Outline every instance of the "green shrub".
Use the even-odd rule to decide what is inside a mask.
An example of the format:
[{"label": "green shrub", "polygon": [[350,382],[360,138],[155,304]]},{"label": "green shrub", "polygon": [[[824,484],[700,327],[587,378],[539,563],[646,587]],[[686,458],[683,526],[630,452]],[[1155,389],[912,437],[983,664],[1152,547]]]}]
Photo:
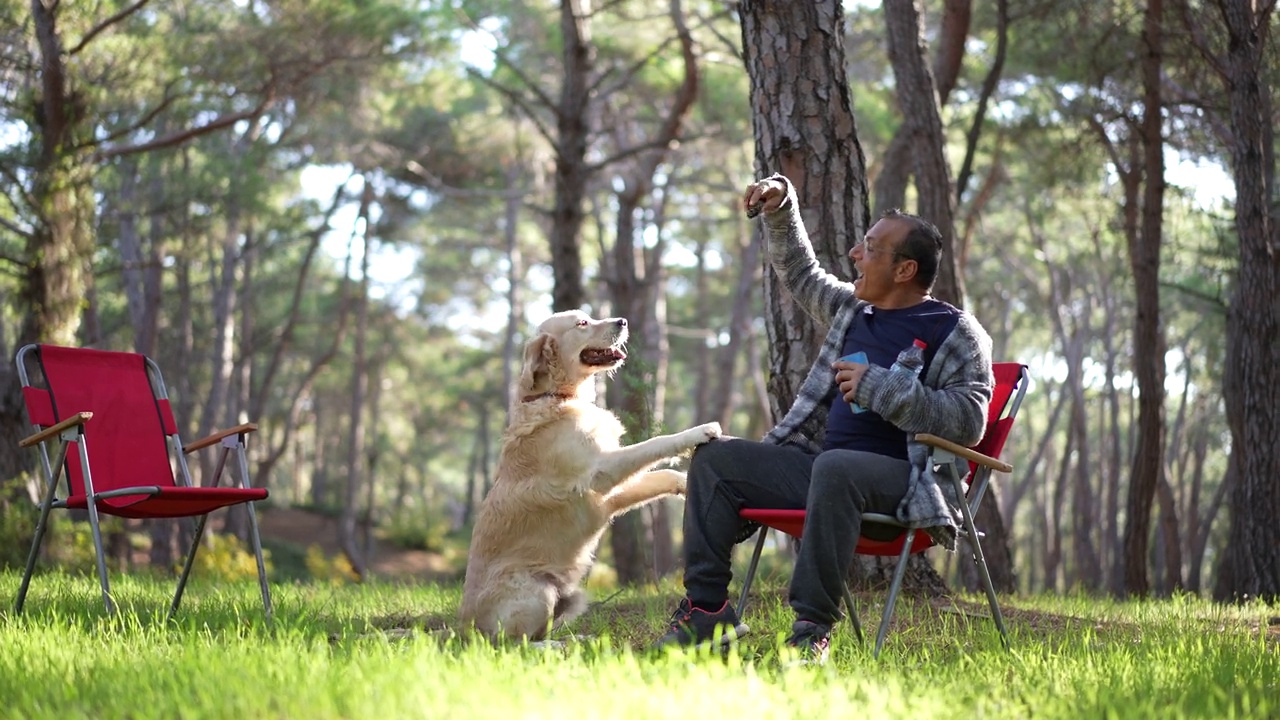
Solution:
[{"label": "green shrub", "polygon": [[[246,549],[236,536],[212,533],[205,536],[202,547],[197,553],[193,572],[197,577],[224,582],[231,582],[257,577],[257,566],[254,554]],[[270,553],[264,549],[264,563],[268,574],[272,571]],[[179,564],[175,571],[182,570]]]},{"label": "green shrub", "polygon": [[305,561],[307,569],[313,579],[326,582],[335,585],[340,585],[359,581],[359,576],[345,555],[339,554],[331,558],[327,556],[319,545],[313,544],[307,548]]}]

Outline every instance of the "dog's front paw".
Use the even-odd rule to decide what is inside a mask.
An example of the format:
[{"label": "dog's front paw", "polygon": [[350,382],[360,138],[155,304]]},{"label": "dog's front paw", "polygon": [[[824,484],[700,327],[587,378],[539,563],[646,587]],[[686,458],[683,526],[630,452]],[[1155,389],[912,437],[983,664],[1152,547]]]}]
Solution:
[{"label": "dog's front paw", "polygon": [[722,434],[721,425],[717,422],[711,422],[701,426],[696,430],[700,431],[704,439],[700,442],[704,442],[720,438]]}]

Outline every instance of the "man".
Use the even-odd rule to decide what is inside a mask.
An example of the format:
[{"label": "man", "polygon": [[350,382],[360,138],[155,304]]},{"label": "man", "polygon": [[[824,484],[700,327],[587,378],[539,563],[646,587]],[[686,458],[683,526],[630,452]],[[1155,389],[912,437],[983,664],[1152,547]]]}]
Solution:
[{"label": "man", "polygon": [[[923,431],[969,446],[981,439],[993,385],[990,338],[973,316],[930,296],[942,252],[941,234],[929,221],[893,210],[884,215],[849,253],[859,277],[849,285],[820,268],[801,220],[795,190],[785,177],[778,174],[749,186],[743,196],[748,213],[762,212],[771,263],[796,301],[830,331],[788,414],[761,442],[728,438],[701,446],[693,455],[689,470],[684,525],[685,593],[658,645],[701,643],[718,637],[722,643],[747,631],[728,601],[731,548],[753,530],[737,516],[742,507],[805,508],[806,520],[788,596],[797,617],[787,643],[809,662],[825,661],[832,625],[839,619],[843,585],[865,512],[877,512],[936,526],[929,530],[952,550],[959,516],[926,466],[924,448],[909,439]],[[926,344],[924,369],[918,373],[891,365],[918,340]],[[866,363],[836,359],[865,352]]]}]

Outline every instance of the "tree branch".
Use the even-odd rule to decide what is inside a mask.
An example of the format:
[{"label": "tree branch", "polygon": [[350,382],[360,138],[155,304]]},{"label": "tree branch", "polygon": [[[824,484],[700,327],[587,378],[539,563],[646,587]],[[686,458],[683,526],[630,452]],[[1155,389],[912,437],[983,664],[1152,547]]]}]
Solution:
[{"label": "tree branch", "polygon": [[269,90],[264,96],[262,102],[253,109],[220,117],[204,125],[179,131],[166,136],[144,143],[101,150],[95,153],[94,159],[100,161],[121,156],[171,147],[181,144],[192,138],[204,135],[232,125],[237,122],[257,117],[275,101],[274,91]]},{"label": "tree branch", "polygon": [[[116,131],[101,139],[86,144],[87,147],[96,147],[113,141],[119,138],[134,132],[146,125],[172,104],[176,98],[169,95],[167,87],[161,102],[136,122],[129,126]],[[169,85],[176,84],[176,80]]]},{"label": "tree branch", "polygon": [[[539,118],[538,114],[528,101],[518,92],[488,77],[472,68],[468,68],[467,72],[508,99],[525,114],[534,125],[538,133],[553,147],[558,147],[558,143],[554,135]],[[554,107],[550,110],[555,113]]]},{"label": "tree branch", "polygon": [[81,39],[79,43],[68,52],[68,56],[74,56],[83,49],[99,34],[135,13],[150,2],[150,0],[137,0],[134,4],[123,9],[93,28]]},{"label": "tree branch", "polygon": [[973,163],[988,104],[999,82],[1006,56],[1008,35],[1008,0],[997,0],[997,41],[994,61],[989,71],[984,79],[974,117],[966,138],[966,146],[965,155],[956,182],[956,202],[960,202],[967,188],[972,172]]},{"label": "tree branch", "polygon": [[32,232],[0,216],[0,228],[8,231],[28,241],[33,236]]}]

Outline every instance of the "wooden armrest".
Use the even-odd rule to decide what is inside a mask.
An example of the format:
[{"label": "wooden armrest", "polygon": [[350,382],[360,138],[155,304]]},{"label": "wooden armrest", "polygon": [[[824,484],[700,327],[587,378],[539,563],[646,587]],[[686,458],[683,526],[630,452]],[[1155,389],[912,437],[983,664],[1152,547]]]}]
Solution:
[{"label": "wooden armrest", "polygon": [[992,469],[1007,473],[1011,472],[1013,468],[1010,464],[975,451],[940,437],[925,433],[915,434],[915,441],[951,452],[956,455]]},{"label": "wooden armrest", "polygon": [[258,426],[254,423],[245,423],[217,432],[183,447],[184,455],[218,443],[224,438],[234,435],[256,431]]},{"label": "wooden armrest", "polygon": [[72,427],[81,426],[93,416],[93,412],[79,412],[56,424],[38,432],[19,441],[19,447],[29,447],[61,434],[64,431]]}]

